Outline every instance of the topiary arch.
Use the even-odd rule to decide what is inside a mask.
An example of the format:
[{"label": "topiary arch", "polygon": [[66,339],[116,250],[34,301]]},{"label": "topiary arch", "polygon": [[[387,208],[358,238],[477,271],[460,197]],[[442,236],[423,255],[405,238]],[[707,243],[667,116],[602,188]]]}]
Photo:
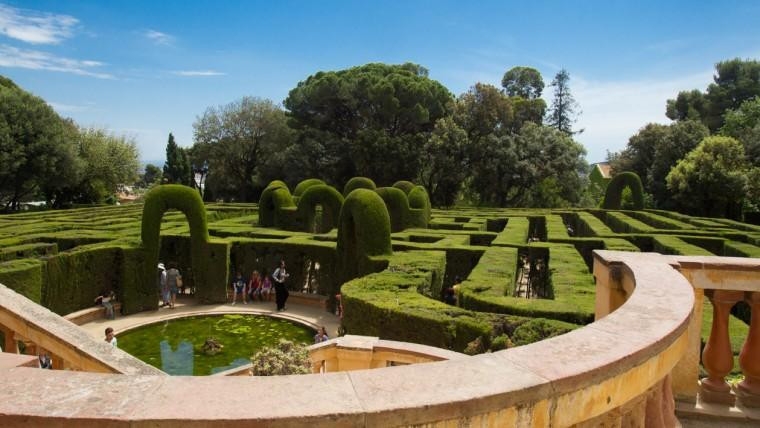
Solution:
[{"label": "topiary arch", "polygon": [[384,201],[390,217],[392,232],[400,232],[407,228],[407,223],[410,213],[409,202],[407,196],[402,189],[394,187],[382,187],[376,189],[376,192]]},{"label": "topiary arch", "polygon": [[[304,191],[299,200],[297,209],[298,219],[304,231],[312,233],[324,233],[329,231],[338,225],[339,216],[344,200],[343,196],[333,187],[323,184],[313,184]],[[322,205],[322,218],[320,224],[316,224],[316,209],[317,205]]]},{"label": "topiary arch", "polygon": [[165,212],[171,209],[176,209],[183,212],[189,223],[191,244],[191,263],[193,271],[193,277],[199,300],[204,301],[225,301],[224,294],[227,280],[225,267],[222,285],[216,284],[220,278],[209,278],[209,270],[220,271],[220,269],[211,269],[211,265],[221,259],[226,267],[226,254],[212,254],[207,226],[207,221],[205,207],[198,191],[189,187],[181,185],[162,185],[153,188],[147,193],[143,207],[141,237],[145,252],[143,280],[143,292],[155,295],[156,299],[151,300],[157,305],[158,301],[157,266],[160,248],[160,234],[161,222]]},{"label": "topiary arch", "polygon": [[[311,178],[310,179],[306,179],[297,184],[292,195],[295,198],[300,198],[309,187],[317,185],[322,185],[327,184],[320,179]],[[270,186],[272,185],[270,182]]]},{"label": "topiary arch", "polygon": [[365,177],[353,177],[345,184],[343,192],[343,196],[346,197],[354,190],[360,188],[365,189],[376,190],[376,185],[372,179]]},{"label": "topiary arch", "polygon": [[395,182],[392,187],[400,189],[406,193],[407,195],[414,189],[415,185],[415,184],[409,181],[404,180],[400,180],[400,181]]},{"label": "topiary arch", "polygon": [[337,245],[339,279],[341,283],[357,277],[382,270],[388,265],[387,256],[392,254],[390,217],[384,201],[375,191],[367,189],[355,189],[345,200],[341,210],[338,230]]},{"label": "topiary arch", "polygon": [[295,216],[296,210],[296,206],[288,188],[283,182],[276,180],[269,184],[261,194],[259,202],[259,225],[263,227],[278,227],[284,229],[293,229],[297,227]]},{"label": "topiary arch", "polygon": [[643,188],[640,177],[636,173],[630,172],[623,172],[614,176],[608,184],[602,206],[602,208],[607,209],[617,210],[621,209],[622,195],[624,188],[628,187],[631,191],[634,206],[633,207],[634,210],[640,210],[644,208]]}]

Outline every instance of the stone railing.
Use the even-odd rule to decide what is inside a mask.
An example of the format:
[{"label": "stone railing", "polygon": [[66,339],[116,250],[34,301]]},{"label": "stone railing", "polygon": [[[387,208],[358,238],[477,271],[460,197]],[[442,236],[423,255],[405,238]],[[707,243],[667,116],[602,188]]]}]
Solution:
[{"label": "stone railing", "polygon": [[[643,255],[624,257],[615,252],[597,251],[600,319],[594,323],[561,336],[520,347],[497,352],[428,363],[335,372],[329,370],[370,365],[411,362],[422,356],[398,348],[384,357],[383,340],[350,338],[321,345],[321,367],[326,373],[298,376],[266,377],[171,377],[140,374],[126,375],[41,370],[21,367],[0,370],[0,413],[6,426],[31,425],[80,426],[84,425],[227,426],[234,424],[288,427],[449,425],[488,426],[676,426],[671,387],[680,377],[677,365],[690,350],[689,330],[695,298],[692,286],[673,266],[670,258]],[[360,346],[349,343],[355,340],[370,343]]]},{"label": "stone railing", "polygon": [[55,369],[61,369],[108,373],[153,375],[166,376],[163,372],[102,341],[96,340],[72,322],[31,301],[0,284],[0,331],[4,335],[3,351],[7,353],[19,353],[18,342],[24,343],[24,353],[28,355],[49,354]]},{"label": "stone railing", "polygon": [[[688,351],[673,371],[673,389],[675,397],[679,402],[679,413],[687,417],[715,416],[734,421],[754,421],[760,425],[760,259],[718,257],[664,256],[653,254],[634,255],[629,253],[619,253],[607,258],[596,257],[594,271],[598,280],[602,271],[616,279],[597,284],[597,319],[624,301],[631,291],[631,287],[619,274],[619,265],[631,260],[644,258],[666,260],[686,278],[693,287],[695,303],[689,329],[689,340]],[[729,333],[729,317],[731,308],[742,299],[751,307],[752,314],[748,336],[743,344],[739,362],[745,380],[730,386],[725,379],[735,366]],[[712,323],[709,339],[701,352],[701,331],[705,296],[712,305]],[[707,376],[700,379],[700,357]]]}]

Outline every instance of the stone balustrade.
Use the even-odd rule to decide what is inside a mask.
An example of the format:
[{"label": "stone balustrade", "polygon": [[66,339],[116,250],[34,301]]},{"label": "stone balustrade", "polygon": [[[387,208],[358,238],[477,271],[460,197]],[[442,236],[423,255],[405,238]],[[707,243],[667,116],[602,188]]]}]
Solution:
[{"label": "stone balustrade", "polygon": [[[173,377],[150,374],[115,374],[41,370],[22,367],[0,369],[0,417],[4,426],[38,425],[69,426],[219,426],[244,425],[278,427],[391,426],[425,425],[433,427],[457,425],[474,426],[628,426],[671,427],[676,425],[673,396],[684,356],[690,354],[693,336],[690,331],[696,292],[685,276],[676,271],[672,258],[601,251],[595,253],[599,320],[567,334],[521,347],[468,357],[446,353],[414,352],[415,346],[406,347],[377,339],[349,337],[318,345],[314,352],[320,374],[272,377],[215,376],[199,377]],[[70,332],[57,330],[49,333],[74,342],[81,340]],[[393,365],[445,357],[449,354],[449,360],[387,367]],[[5,304],[6,290],[0,289],[0,302]],[[6,317],[0,317],[0,325],[8,326]],[[29,307],[16,307],[11,310],[26,311]],[[110,359],[107,353],[94,358]],[[381,368],[358,370],[373,365]]]}]

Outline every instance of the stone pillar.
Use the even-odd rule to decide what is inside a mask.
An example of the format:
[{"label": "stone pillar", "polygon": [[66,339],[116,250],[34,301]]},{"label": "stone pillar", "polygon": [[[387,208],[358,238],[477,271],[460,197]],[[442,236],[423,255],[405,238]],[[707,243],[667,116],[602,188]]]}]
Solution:
[{"label": "stone pillar", "polygon": [[704,300],[704,289],[694,288],[695,300],[693,312],[689,323],[688,332],[689,341],[687,350],[682,358],[674,368],[671,373],[673,386],[673,392],[676,399],[680,401],[695,402],[699,391],[699,383],[698,385],[699,374],[701,339],[701,330]]},{"label": "stone pillar", "polygon": [[702,356],[703,365],[709,376],[700,380],[700,396],[704,401],[728,404],[733,404],[735,400],[730,388],[725,379],[733,367],[733,355],[728,330],[729,315],[731,307],[743,297],[743,292],[739,291],[717,290],[707,290],[705,293],[713,305],[713,320],[710,337],[704,349]]},{"label": "stone pillar", "polygon": [[596,284],[595,295],[595,320],[599,320],[621,306],[628,297],[623,287],[621,279],[622,275],[619,266],[607,265],[595,258],[594,261],[593,272]]},{"label": "stone pillar", "polygon": [[2,331],[4,336],[4,342],[2,348],[3,352],[19,354],[18,344],[15,339],[15,335],[13,331],[5,327],[0,325],[0,331]]},{"label": "stone pillar", "polygon": [[746,300],[751,308],[751,320],[749,332],[740,354],[739,361],[745,379],[736,386],[736,392],[740,402],[744,405],[750,407],[760,407],[760,292],[746,292]]}]

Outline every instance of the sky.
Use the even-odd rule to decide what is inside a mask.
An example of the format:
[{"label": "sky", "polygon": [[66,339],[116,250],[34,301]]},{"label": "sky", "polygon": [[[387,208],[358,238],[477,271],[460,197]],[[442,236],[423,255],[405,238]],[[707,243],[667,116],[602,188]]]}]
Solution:
[{"label": "sky", "polygon": [[[456,96],[478,82],[499,86],[504,72],[514,66],[531,66],[540,70],[547,85],[562,67],[570,73],[570,88],[582,111],[576,126],[586,130],[575,138],[586,147],[588,162],[605,161],[606,153],[624,148],[629,137],[648,122],[669,123],[664,114],[666,100],[681,90],[704,89],[711,81],[715,62],[733,58],[760,58],[760,1],[714,1],[485,1],[481,2],[431,1],[242,1],[33,1],[0,0],[0,73],[48,102],[58,113],[86,126],[103,127],[135,138],[143,161],[163,161],[169,131],[181,146],[192,146],[193,123],[208,107],[222,105],[248,95],[282,102],[297,83],[318,71],[337,70],[371,62],[421,64]],[[550,102],[551,87],[543,95]]]}]

